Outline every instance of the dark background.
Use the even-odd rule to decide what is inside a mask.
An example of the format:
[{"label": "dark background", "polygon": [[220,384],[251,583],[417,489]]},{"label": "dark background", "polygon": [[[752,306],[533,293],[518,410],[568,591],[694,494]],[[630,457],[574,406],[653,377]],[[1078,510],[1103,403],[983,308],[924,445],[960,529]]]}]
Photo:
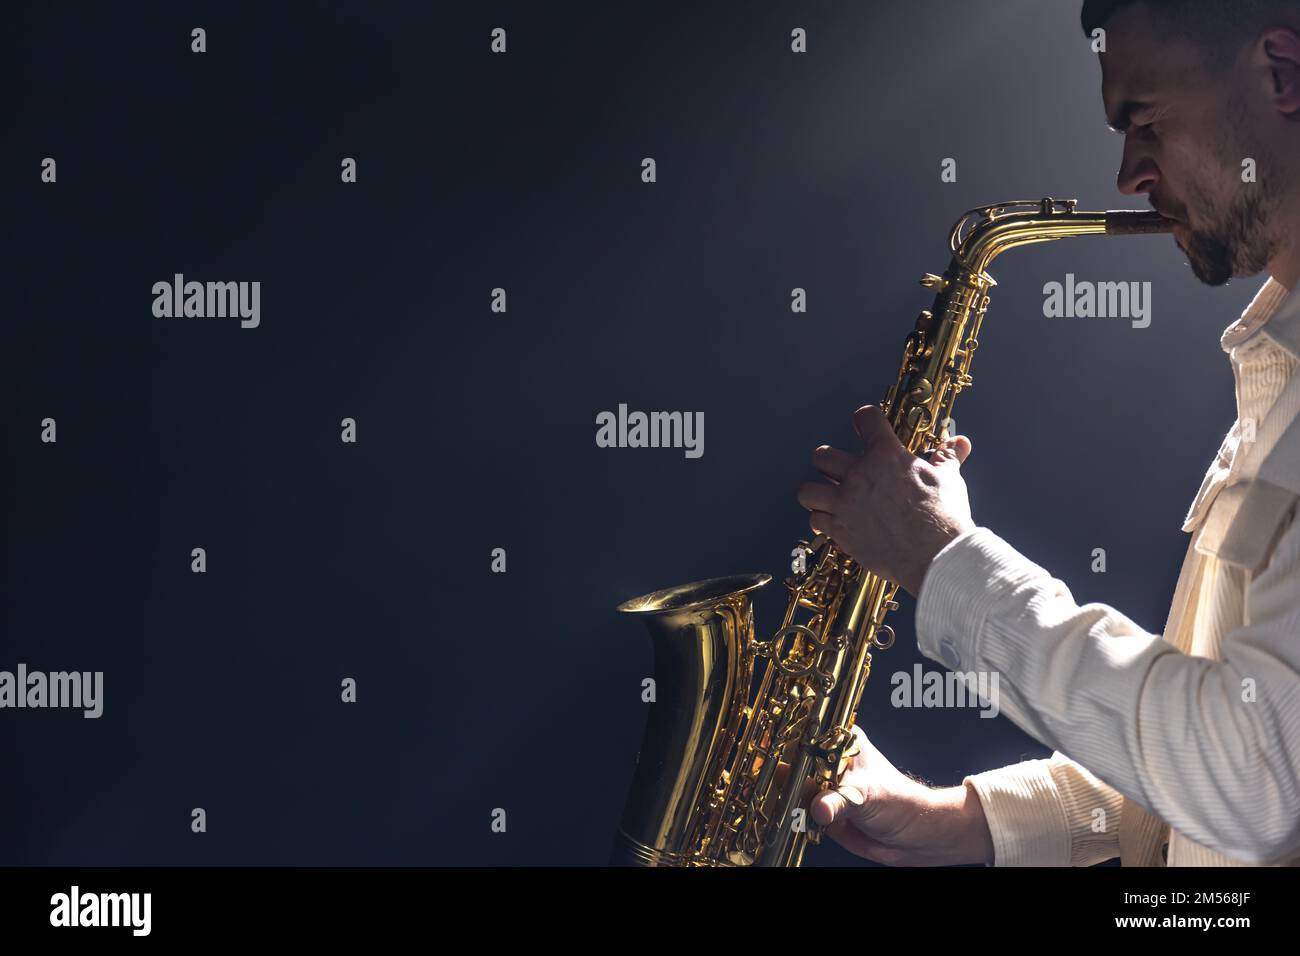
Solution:
[{"label": "dark background", "polygon": [[[1073,196],[1086,208],[1148,207],[1113,188],[1122,140],[1105,129],[1096,66],[1071,2],[915,0],[906,3],[626,4],[308,4],[18,5],[4,14],[16,74],[3,123],[3,180],[11,239],[3,338],[7,472],[2,669],[104,671],[104,717],[54,710],[0,711],[0,864],[599,864],[605,861],[641,736],[651,652],[641,625],[613,613],[619,601],[655,588],[718,574],[781,570],[808,524],[793,495],[817,443],[853,448],[852,410],[882,398],[925,292],[915,280],[946,265],[946,231],[965,208],[1002,199]],[[1201,288],[1170,238],[1058,242],[1005,256],[958,426],[975,444],[964,468],[977,518],[1069,584],[1077,601],[1115,605],[1151,631],[1163,627],[1186,538],[1178,526],[1234,412],[1231,369],[1217,339],[1260,283]],[[889,675],[918,661],[907,598],[865,697],[859,721],[896,764],[935,783],[1048,752],[1007,722],[970,711],[891,709]],[[153,318],[151,285],[178,272],[197,280],[262,281],[262,322]],[[595,447],[595,414],[628,407],[705,412],[705,453]],[[1084,280],[1153,282],[1154,321],[1042,318],[1042,286],[1070,272]],[[760,628],[773,628],[785,600],[774,586],[759,599]],[[810,866],[852,860],[832,846],[809,854]],[[358,159],[359,183],[339,182],[342,157]],[[790,313],[792,287],[808,289],[810,312]],[[207,548],[208,574],[190,573],[191,548]],[[339,442],[342,417],[358,420],[358,444]],[[189,53],[192,27],[208,30],[208,53]],[[793,27],[808,29],[809,53],[789,52]],[[508,29],[508,54],[488,52],[495,26]],[[43,417],[58,419],[57,445],[39,442]],[[508,573],[489,572],[492,548],[508,550]],[[358,703],[339,702],[342,678],[358,680]],[[58,184],[39,181],[44,156],[58,160]],[[1089,572],[1092,548],[1107,549],[1108,573]],[[207,809],[208,833],[190,832],[191,808]],[[493,287],[507,288],[508,313],[489,311]],[[658,183],[639,181],[644,156],[658,160]],[[942,158],[958,160],[958,183],[940,182]],[[490,832],[494,807],[508,810],[507,833]]]}]

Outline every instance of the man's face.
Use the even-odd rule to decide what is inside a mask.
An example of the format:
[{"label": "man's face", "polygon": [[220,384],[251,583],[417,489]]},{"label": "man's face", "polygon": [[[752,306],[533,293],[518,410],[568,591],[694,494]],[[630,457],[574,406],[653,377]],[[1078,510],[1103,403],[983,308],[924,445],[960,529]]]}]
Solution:
[{"label": "man's face", "polygon": [[[1106,24],[1107,52],[1101,54],[1104,104],[1109,124],[1125,136],[1123,159],[1117,182],[1120,191],[1130,196],[1146,192],[1153,207],[1181,224],[1173,232],[1195,275],[1209,285],[1221,285],[1233,276],[1255,275],[1266,267],[1274,250],[1267,228],[1267,217],[1274,195],[1261,137],[1250,135],[1260,107],[1248,93],[1248,80],[1234,67],[1218,68],[1206,63],[1201,52],[1189,39],[1170,39],[1144,6],[1122,8]],[[1253,158],[1261,172],[1256,183],[1242,183],[1243,160]]]}]

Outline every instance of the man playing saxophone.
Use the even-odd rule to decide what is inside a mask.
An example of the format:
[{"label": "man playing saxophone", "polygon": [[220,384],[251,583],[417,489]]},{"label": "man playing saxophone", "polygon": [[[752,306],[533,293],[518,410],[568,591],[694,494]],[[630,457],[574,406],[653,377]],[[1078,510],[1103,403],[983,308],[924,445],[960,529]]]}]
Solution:
[{"label": "man playing saxophone", "polygon": [[[1300,865],[1300,521],[1295,521],[1300,495],[1300,306],[1300,131],[1300,0],[1086,0],[1082,12],[1083,31],[1105,30],[1102,95],[1108,121],[1125,139],[1117,186],[1126,195],[1146,194],[1154,208],[1179,223],[1173,233],[1197,277],[1211,286],[1267,271],[1267,279],[1243,315],[1221,337],[1236,380],[1238,418],[1205,476],[1182,528],[1191,535],[1163,636],[1146,632],[1117,610],[1099,604],[1077,605],[1065,585],[973,519],[960,467],[972,450],[967,437],[952,437],[927,460],[906,452],[879,406],[861,407],[854,416],[862,450],[815,449],[812,463],[828,481],[806,482],[797,491],[812,526],[863,565],[917,596],[917,639],[922,653],[954,670],[998,672],[1003,713],[1055,752],[1051,756],[969,776],[956,788],[930,788],[902,774],[855,728],[860,746],[838,788],[817,795],[810,812],[840,844],[860,855],[885,864],[1089,865],[1117,857],[1126,865]],[[1242,161],[1249,156],[1259,165],[1258,182],[1242,182]]]}]

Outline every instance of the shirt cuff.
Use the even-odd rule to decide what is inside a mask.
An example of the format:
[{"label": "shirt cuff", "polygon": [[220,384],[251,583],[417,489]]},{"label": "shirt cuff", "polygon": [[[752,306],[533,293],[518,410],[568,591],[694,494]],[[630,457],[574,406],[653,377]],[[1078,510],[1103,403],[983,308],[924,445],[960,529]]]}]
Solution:
[{"label": "shirt cuff", "polygon": [[980,638],[990,611],[1000,597],[1027,581],[1037,578],[1051,578],[1047,571],[1025,557],[988,528],[978,527],[961,534],[938,552],[926,572],[917,601],[916,622],[917,644],[922,654],[954,670],[976,668]]},{"label": "shirt cuff", "polygon": [[991,835],[994,848],[994,866],[1070,866],[1072,861],[1071,830],[1047,759],[1029,761],[965,777],[963,783],[974,789],[980,800]]}]

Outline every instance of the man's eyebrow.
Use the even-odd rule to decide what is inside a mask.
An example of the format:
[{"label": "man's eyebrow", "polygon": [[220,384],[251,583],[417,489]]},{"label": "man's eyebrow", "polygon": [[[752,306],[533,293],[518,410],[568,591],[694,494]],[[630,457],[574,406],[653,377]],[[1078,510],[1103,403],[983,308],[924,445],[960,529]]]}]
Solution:
[{"label": "man's eyebrow", "polygon": [[1152,104],[1146,101],[1129,99],[1122,102],[1113,115],[1107,117],[1108,126],[1113,131],[1122,133],[1127,131],[1132,121],[1132,114],[1150,108]]}]

